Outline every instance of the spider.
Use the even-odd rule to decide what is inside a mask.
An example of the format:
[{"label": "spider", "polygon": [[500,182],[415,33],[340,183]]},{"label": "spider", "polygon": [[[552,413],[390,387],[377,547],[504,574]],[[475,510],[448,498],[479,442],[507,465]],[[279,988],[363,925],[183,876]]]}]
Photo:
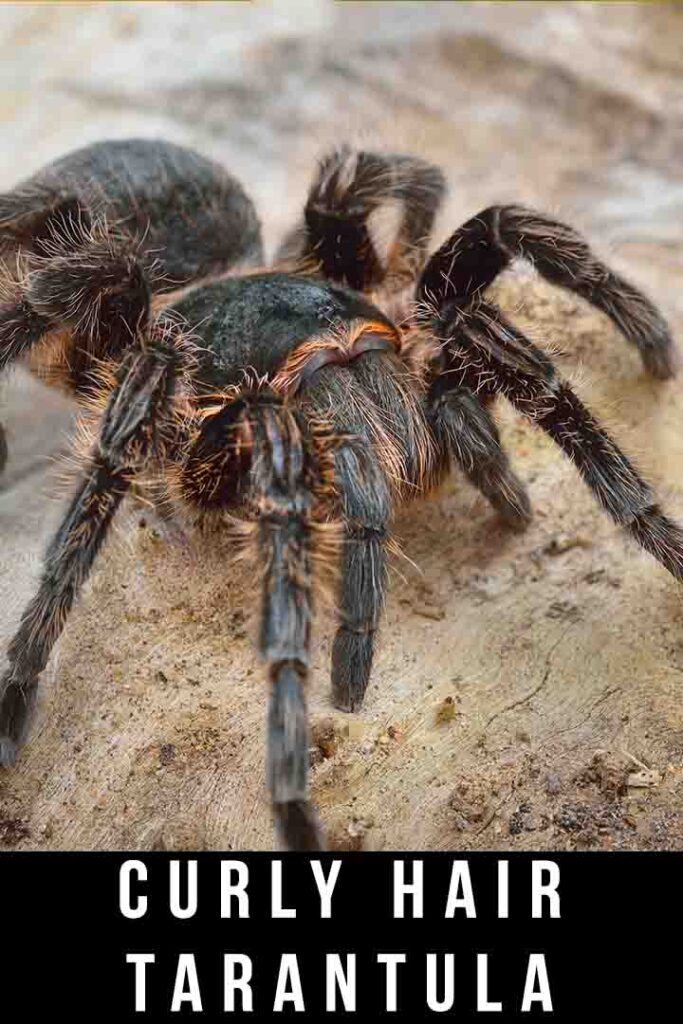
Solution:
[{"label": "spider", "polygon": [[[511,468],[492,416],[491,403],[500,394],[560,446],[607,513],[676,577],[683,578],[683,533],[661,510],[649,486],[540,350],[485,297],[486,286],[517,256],[530,261],[546,280],[572,291],[607,314],[658,379],[674,374],[675,352],[665,321],[646,297],[601,262],[572,228],[519,206],[493,206],[471,218],[430,255],[429,238],[446,186],[441,172],[420,158],[339,148],[319,161],[299,224],[286,237],[271,268],[264,269],[259,220],[245,191],[223,168],[186,149],[160,141],[126,140],[92,145],[64,157],[0,198],[0,239],[5,260],[18,264],[0,312],[0,366],[23,357],[34,371],[101,409],[75,493],[46,554],[40,583],[8,649],[8,667],[0,683],[0,761],[12,765],[28,730],[39,678],[124,497],[148,477],[163,481],[164,498],[200,526],[228,527],[238,517],[246,523],[264,563],[259,645],[269,676],[267,781],[280,840],[288,848],[319,849],[324,840],[307,793],[308,743],[305,697],[314,601],[314,566],[338,536],[338,625],[331,655],[332,696],[338,709],[358,709],[369,681],[386,582],[390,522],[395,505],[440,483],[452,464],[460,468],[510,526],[524,528],[532,515],[524,487]],[[387,208],[394,218],[388,241],[379,231]]]}]

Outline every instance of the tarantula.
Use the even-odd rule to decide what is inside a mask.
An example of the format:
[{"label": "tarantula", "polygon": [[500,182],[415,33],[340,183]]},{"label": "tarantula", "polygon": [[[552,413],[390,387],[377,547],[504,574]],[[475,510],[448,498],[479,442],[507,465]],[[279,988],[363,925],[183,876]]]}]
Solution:
[{"label": "tarantula", "polygon": [[[574,292],[606,313],[659,379],[673,375],[674,349],[666,324],[649,300],[601,262],[572,228],[518,206],[492,206],[463,224],[430,256],[428,239],[446,187],[441,172],[421,159],[341,148],[322,159],[310,188],[301,223],[285,238],[272,268],[264,270],[259,221],[246,192],[224,169],[193,152],[161,141],[129,140],[90,145],[52,164],[0,199],[0,237],[3,255],[19,265],[0,311],[0,366],[22,357],[43,377],[100,406],[99,421],[73,499],[47,551],[40,584],[8,649],[9,665],[0,683],[0,761],[12,765],[26,733],[40,675],[126,493],[151,474],[165,482],[167,499],[202,523],[227,524],[239,513],[249,522],[265,564],[259,647],[269,669],[268,780],[276,824],[286,847],[316,849],[323,841],[307,792],[308,746],[305,701],[313,607],[312,566],[340,523],[338,615],[331,662],[333,702],[343,710],[358,708],[368,684],[385,588],[389,523],[395,503],[437,485],[454,462],[511,526],[524,527],[531,516],[527,495],[503,451],[489,406],[499,394],[550,436],[572,461],[604,510],[678,579],[683,576],[683,532],[663,514],[650,488],[542,352],[483,295],[488,285],[517,256],[530,261],[545,279]],[[380,245],[377,215],[389,206],[396,214],[391,238]],[[401,317],[388,315],[408,295]]]}]

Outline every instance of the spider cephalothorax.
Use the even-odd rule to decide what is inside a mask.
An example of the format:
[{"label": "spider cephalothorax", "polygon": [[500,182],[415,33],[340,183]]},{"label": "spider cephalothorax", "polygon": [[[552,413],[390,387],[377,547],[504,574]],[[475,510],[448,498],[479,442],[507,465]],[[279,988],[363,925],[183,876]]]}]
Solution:
[{"label": "spider cephalothorax", "polygon": [[[494,206],[466,222],[430,257],[426,247],[445,186],[440,172],[418,158],[339,150],[321,161],[300,225],[289,234],[272,269],[263,270],[258,220],[244,191],[222,168],[176,146],[140,140],[95,145],[68,156],[0,199],[0,243],[19,268],[0,312],[0,366],[23,356],[37,370],[101,409],[76,493],[47,554],[40,585],[9,648],[9,666],[0,684],[0,762],[11,764],[26,733],[39,677],[124,495],[151,475],[162,480],[165,500],[194,519],[222,527],[240,514],[249,522],[264,565],[260,643],[270,682],[268,778],[277,823],[287,846],[317,848],[322,840],[307,795],[308,747],[304,688],[308,670],[313,601],[313,568],[317,555],[334,549],[339,566],[338,627],[332,651],[332,699],[346,711],[360,706],[368,683],[384,594],[390,521],[396,503],[429,489],[455,462],[512,527],[525,527],[531,515],[527,497],[502,448],[489,406],[499,393],[547,433],[571,459],[603,508],[676,577],[683,578],[683,533],[660,509],[648,485],[556,371],[548,355],[532,344],[482,293],[513,257],[527,258],[550,281],[572,290],[604,311],[639,350],[646,368],[660,379],[673,374],[674,350],[664,320],[646,297],[600,262],[574,230],[527,209]],[[375,222],[387,204],[399,213],[392,236],[381,245]],[[400,322],[388,315],[411,290]]]}]

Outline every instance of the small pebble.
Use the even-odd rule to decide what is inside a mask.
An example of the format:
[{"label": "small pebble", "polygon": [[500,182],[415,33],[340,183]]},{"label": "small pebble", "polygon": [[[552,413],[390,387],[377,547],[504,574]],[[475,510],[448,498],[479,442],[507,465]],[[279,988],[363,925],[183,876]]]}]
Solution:
[{"label": "small pebble", "polygon": [[439,724],[451,722],[456,716],[456,710],[454,698],[451,696],[447,696],[438,708],[436,712],[436,720]]},{"label": "small pebble", "polygon": [[560,792],[562,788],[562,785],[560,777],[557,773],[550,773],[546,776],[545,783],[545,789],[548,794],[556,794]]}]

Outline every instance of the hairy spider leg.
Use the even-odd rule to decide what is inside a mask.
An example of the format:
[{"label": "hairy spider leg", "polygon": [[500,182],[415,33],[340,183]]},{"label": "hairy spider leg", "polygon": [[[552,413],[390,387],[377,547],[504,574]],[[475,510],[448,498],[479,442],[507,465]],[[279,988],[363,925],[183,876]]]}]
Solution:
[{"label": "hairy spider leg", "polygon": [[152,329],[144,350],[131,350],[119,369],[117,386],[111,393],[101,424],[99,434],[69,508],[46,553],[38,590],[26,609],[8,651],[9,666],[0,681],[0,764],[12,764],[27,733],[36,695],[38,679],[65,624],[68,615],[105,539],[114,516],[137,473],[153,458],[157,457],[172,415],[174,395],[182,364],[182,355],[174,343],[174,328],[161,326]]},{"label": "hairy spider leg", "polygon": [[586,408],[567,383],[559,378],[550,359],[502,316],[499,308],[483,301],[463,314],[446,308],[436,328],[440,336],[447,339],[447,375],[455,388],[464,386],[475,392],[502,394],[524,415],[548,434],[572,461],[596,499],[609,515],[678,579],[683,579],[683,531],[663,513],[650,487],[642,478],[627,457]]},{"label": "hairy spider leg", "polygon": [[418,286],[418,298],[442,308],[451,302],[463,309],[486,288],[513,259],[520,257],[530,262],[545,279],[580,296],[606,314],[630,344],[638,349],[644,366],[652,376],[661,379],[673,377],[677,367],[676,350],[666,322],[652,302],[634,286],[603,263],[593,252],[585,240],[571,227],[524,207],[511,205],[489,207],[459,227],[428,261]]},{"label": "hairy spider leg", "polygon": [[266,386],[240,396],[205,418],[181,469],[180,486],[183,498],[203,511],[229,510],[249,493],[257,512],[257,538],[264,565],[259,649],[268,667],[270,687],[268,719],[268,781],[275,822],[284,845],[288,849],[321,850],[323,842],[315,811],[308,798],[308,770],[309,748],[305,690],[309,670],[311,629],[313,614],[313,563],[317,526],[312,519],[313,506],[324,485],[321,465],[303,417]]},{"label": "hairy spider leg", "polygon": [[365,351],[346,366],[322,366],[307,383],[300,393],[304,414],[326,419],[339,439],[334,455],[334,476],[347,536],[342,553],[339,595],[340,624],[334,640],[331,663],[333,700],[339,708],[350,712],[361,705],[370,677],[378,627],[382,613],[387,579],[387,548],[394,497],[419,493],[434,455],[431,436],[419,400],[419,395],[408,369],[393,350]]},{"label": "hairy spider leg", "polygon": [[137,332],[145,328],[149,317],[151,286],[132,239],[115,238],[104,230],[92,231],[87,213],[77,213],[70,207],[69,220],[62,217],[54,221],[54,232],[41,238],[40,253],[27,256],[28,272],[23,279],[9,284],[10,297],[0,308],[0,369],[24,355],[50,335],[58,351],[46,356],[45,363],[66,387],[82,393],[92,386],[92,373],[96,361],[119,358],[133,343]]},{"label": "hairy spider leg", "polygon": [[425,400],[427,415],[441,450],[449,455],[474,486],[485,496],[507,525],[518,530],[525,529],[533,516],[526,489],[512,469],[507,455],[501,443],[499,432],[490,413],[478,396],[470,388],[454,386],[449,374],[444,374],[435,380]]},{"label": "hairy spider leg", "polygon": [[[308,193],[303,220],[286,238],[278,254],[278,261],[295,259],[301,271],[315,273],[362,292],[388,285],[395,288],[413,279],[424,262],[433,223],[446,189],[444,176],[439,169],[416,157],[366,152],[345,145],[322,158]],[[392,204],[397,206],[400,220],[384,252],[380,252],[382,226],[378,224],[373,232],[372,216]]]},{"label": "hairy spider leg", "polygon": [[[0,370],[25,355],[37,375],[85,398],[91,393],[99,362],[121,359],[147,321],[151,294],[166,302],[169,294],[237,268],[257,265],[263,261],[260,223],[252,202],[237,180],[220,165],[186,148],[159,140],[123,139],[91,144],[66,155],[0,196],[0,255],[3,260],[3,296],[0,305]],[[7,455],[4,433],[0,427],[0,469]]]},{"label": "hairy spider leg", "polygon": [[333,702],[342,710],[353,711],[361,706],[370,679],[376,638],[384,603],[387,578],[387,555],[388,523],[391,513],[391,499],[388,485],[376,455],[368,441],[360,435],[342,443],[335,454],[335,478],[341,497],[346,533],[342,557],[339,594],[339,623],[333,643],[331,663],[331,681]]}]

